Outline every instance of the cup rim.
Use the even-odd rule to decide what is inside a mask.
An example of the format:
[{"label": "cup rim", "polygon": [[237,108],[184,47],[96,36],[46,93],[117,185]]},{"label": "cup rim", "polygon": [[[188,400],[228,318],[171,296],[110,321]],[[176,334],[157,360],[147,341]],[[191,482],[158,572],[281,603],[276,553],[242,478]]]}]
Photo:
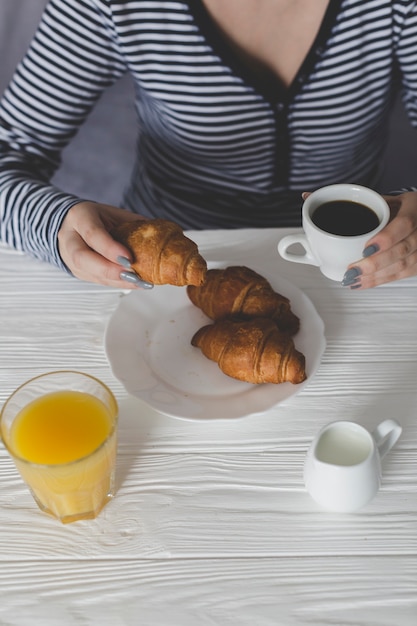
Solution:
[{"label": "cup rim", "polygon": [[[389,206],[383,196],[373,189],[360,184],[350,183],[336,183],[334,184],[326,185],[316,189],[307,197],[303,204],[302,211],[302,218],[307,221],[311,228],[326,235],[327,236],[336,240],[351,240],[365,237],[369,239],[387,225],[390,217],[390,211]],[[336,190],[357,191],[360,193],[365,192],[373,197],[380,205],[384,214],[378,225],[372,230],[356,236],[348,236],[335,234],[322,229],[315,224],[311,219],[310,210],[311,205],[319,193],[323,192],[323,190]]]},{"label": "cup rim", "polygon": [[[113,393],[107,385],[98,378],[90,374],[76,370],[65,369],[61,370],[53,370],[33,377],[20,384],[8,397],[0,410],[0,441],[4,446],[11,457],[13,459],[28,466],[39,468],[57,469],[72,466],[82,462],[87,458],[95,454],[111,439],[115,432],[118,424],[118,403]],[[112,427],[103,441],[95,448],[88,453],[79,458],[63,463],[56,463],[52,464],[44,463],[37,463],[24,458],[14,452],[5,440],[3,436],[3,419],[6,408],[16,395],[20,391],[28,385],[40,379],[49,377],[58,374],[74,374],[92,380],[100,385],[108,394],[113,404],[114,416]]]},{"label": "cup rim", "polygon": [[[330,466],[334,468],[340,468],[345,471],[349,468],[357,468],[369,460],[374,448],[374,440],[371,433],[363,426],[356,422],[348,420],[337,420],[327,424],[320,429],[315,439],[312,450],[312,454],[314,458],[314,461],[324,466]],[[349,465],[343,465],[339,463],[334,463],[320,459],[317,455],[316,451],[322,437],[327,431],[340,426],[347,426],[354,429],[367,437],[367,439],[370,444],[370,449],[367,455],[359,462]]]}]

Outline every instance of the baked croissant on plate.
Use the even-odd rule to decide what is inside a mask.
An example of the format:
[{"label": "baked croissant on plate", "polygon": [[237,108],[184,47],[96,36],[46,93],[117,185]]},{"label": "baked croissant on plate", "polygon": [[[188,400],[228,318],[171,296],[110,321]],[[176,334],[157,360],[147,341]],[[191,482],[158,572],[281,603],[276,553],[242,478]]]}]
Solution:
[{"label": "baked croissant on plate", "polygon": [[199,254],[197,244],[184,235],[182,228],[174,222],[158,218],[150,220],[137,220],[133,222],[125,222],[112,231],[113,237],[127,247],[133,255],[132,269],[145,281],[151,282],[157,285],[168,284],[179,286],[190,285],[198,286],[202,284],[205,278],[207,270],[206,260]]},{"label": "baked croissant on plate", "polygon": [[255,317],[269,317],[275,321],[280,330],[294,336],[298,331],[300,323],[299,318],[291,311],[290,302],[287,298],[274,291],[268,280],[246,266],[230,266],[223,269],[212,269],[208,270],[203,284],[199,287],[191,286],[187,288],[187,293],[192,303],[198,307],[210,318],[214,320],[222,319],[226,317],[239,317],[243,319]]},{"label": "baked croissant on plate", "polygon": [[303,382],[306,378],[304,355],[296,350],[292,338],[287,334],[280,332],[273,320],[266,318],[255,318],[247,321],[227,319],[220,320],[199,329],[192,338],[191,342],[193,346],[200,348],[203,354],[210,359],[218,363],[219,368],[227,375],[242,381],[258,384],[263,383],[280,383],[289,382],[295,384]]}]

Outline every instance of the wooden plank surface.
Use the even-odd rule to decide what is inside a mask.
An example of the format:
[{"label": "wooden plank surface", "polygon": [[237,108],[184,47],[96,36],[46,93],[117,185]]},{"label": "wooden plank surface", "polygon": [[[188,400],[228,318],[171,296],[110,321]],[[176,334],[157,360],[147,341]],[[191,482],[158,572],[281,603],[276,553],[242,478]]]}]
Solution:
[{"label": "wooden plank surface", "polygon": [[[412,279],[362,293],[345,290],[321,277],[316,269],[281,262],[275,250],[280,231],[238,231],[234,236],[220,232],[192,234],[210,261],[223,261],[227,236],[227,261],[256,265],[260,249],[270,265],[310,296],[325,324],[327,345],[319,371],[304,391],[264,414],[236,420],[188,421],[166,417],[126,393],[111,371],[102,343],[107,323],[125,293],[82,283],[49,266],[4,249],[0,250],[0,405],[19,383],[45,371],[64,368],[78,369],[98,376],[112,388],[120,405],[119,448],[117,467],[117,494],[96,520],[63,526],[37,509],[4,449],[0,447],[0,625],[99,624],[160,626],[264,626],[268,625],[415,626],[417,615],[417,280]],[[383,463],[383,486],[373,502],[353,516],[324,513],[305,492],[302,476],[303,463],[309,444],[319,428],[334,419],[352,419],[372,430],[381,420],[394,417],[403,425],[402,438]]]}]

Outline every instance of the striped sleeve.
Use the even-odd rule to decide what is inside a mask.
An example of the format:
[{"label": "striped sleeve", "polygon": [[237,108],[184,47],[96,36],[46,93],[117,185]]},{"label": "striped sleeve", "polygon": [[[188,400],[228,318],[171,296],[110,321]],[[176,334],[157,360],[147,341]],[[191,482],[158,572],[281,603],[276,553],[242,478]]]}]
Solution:
[{"label": "striped sleeve", "polygon": [[0,108],[0,240],[33,256],[64,268],[58,249],[57,234],[61,224],[70,207],[81,199],[62,192],[48,182],[59,165],[61,152],[76,132],[105,88],[125,72],[125,67],[118,52],[116,38],[111,30],[111,16],[106,15],[106,3],[92,0],[50,0],[28,52],[18,67],[12,80],[3,97]]}]

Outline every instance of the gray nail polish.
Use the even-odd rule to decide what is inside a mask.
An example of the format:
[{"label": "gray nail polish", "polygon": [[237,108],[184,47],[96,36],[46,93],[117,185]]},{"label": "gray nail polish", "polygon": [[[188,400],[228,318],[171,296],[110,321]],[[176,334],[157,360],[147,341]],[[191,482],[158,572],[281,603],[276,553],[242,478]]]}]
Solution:
[{"label": "gray nail polish", "polygon": [[362,286],[360,281],[356,284],[352,284],[350,287],[350,289],[357,289],[361,287]]},{"label": "gray nail polish", "polygon": [[119,274],[121,279],[131,283],[136,286],[145,289],[152,289],[154,285],[153,284],[146,281],[144,281],[136,274],[133,272],[123,271]]},{"label": "gray nail polish", "polygon": [[375,253],[379,251],[380,248],[379,247],[377,244],[373,244],[368,246],[363,250],[363,257],[368,257]]},{"label": "gray nail polish", "polygon": [[116,260],[118,264],[119,264],[126,268],[126,269],[130,269],[131,268],[131,264],[128,258],[122,256],[118,256]]},{"label": "gray nail polish", "polygon": [[361,274],[362,273],[360,269],[355,267],[346,271],[342,281],[342,286],[349,286],[357,282],[358,278]]},{"label": "gray nail polish", "polygon": [[341,285],[344,287],[350,287],[356,284],[361,282],[361,279],[358,277],[347,281],[345,280],[342,281]]}]

